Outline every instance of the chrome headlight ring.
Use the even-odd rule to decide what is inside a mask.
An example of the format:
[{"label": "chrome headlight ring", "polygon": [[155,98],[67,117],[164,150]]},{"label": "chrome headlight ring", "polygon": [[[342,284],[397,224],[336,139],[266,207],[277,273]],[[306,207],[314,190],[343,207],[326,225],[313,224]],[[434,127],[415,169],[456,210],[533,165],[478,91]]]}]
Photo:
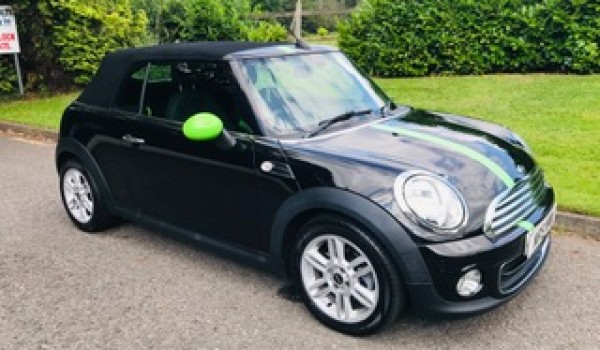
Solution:
[{"label": "chrome headlight ring", "polygon": [[434,233],[442,235],[447,234],[451,235],[457,233],[466,225],[468,218],[468,211],[464,199],[458,190],[443,177],[429,172],[418,170],[404,172],[397,177],[394,183],[394,195],[399,206],[403,213],[417,225]]}]

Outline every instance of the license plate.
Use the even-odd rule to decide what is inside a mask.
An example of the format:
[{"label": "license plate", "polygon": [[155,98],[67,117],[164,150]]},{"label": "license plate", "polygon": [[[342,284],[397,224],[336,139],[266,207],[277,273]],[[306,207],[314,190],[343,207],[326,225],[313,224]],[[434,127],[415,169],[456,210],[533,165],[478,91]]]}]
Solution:
[{"label": "license plate", "polygon": [[544,239],[549,233],[554,222],[556,209],[554,207],[551,212],[534,228],[529,232],[527,233],[525,243],[525,255],[528,259],[535,252]]}]

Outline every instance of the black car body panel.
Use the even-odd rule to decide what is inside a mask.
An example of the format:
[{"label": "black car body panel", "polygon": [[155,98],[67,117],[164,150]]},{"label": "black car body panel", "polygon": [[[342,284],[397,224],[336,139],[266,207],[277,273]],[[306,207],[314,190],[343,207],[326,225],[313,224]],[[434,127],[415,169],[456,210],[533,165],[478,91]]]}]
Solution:
[{"label": "black car body panel", "polygon": [[[299,227],[316,213],[328,212],[348,217],[366,229],[384,248],[400,272],[414,306],[428,313],[469,314],[484,311],[508,300],[535,275],[546,258],[550,243],[549,235],[534,255],[525,260],[523,253],[527,229],[516,226],[500,237],[490,238],[484,230],[491,203],[538,169],[534,160],[511,131],[503,127],[474,119],[399,106],[384,117],[370,117],[367,121],[342,123],[327,132],[311,138],[275,138],[265,134],[257,120],[254,134],[230,130],[236,146],[222,150],[213,143],[189,141],[181,132],[181,122],[143,116],[144,105],[128,110],[116,107],[117,96],[126,89],[143,96],[148,73],[142,86],[124,82],[124,77],[154,61],[192,60],[233,62],[250,58],[298,54],[317,54],[337,51],[327,47],[316,47],[307,52],[289,49],[286,44],[224,43],[191,43],[127,50],[107,55],[96,76],[79,98],[68,107],[63,116],[56,156],[57,167],[70,158],[77,158],[91,174],[103,200],[111,213],[159,230],[186,236],[220,251],[285,275],[288,271],[287,255]],[[402,173],[415,169],[442,176],[463,195],[468,214],[466,225],[449,238],[432,232],[425,232],[400,208],[394,195],[394,181]],[[466,268],[479,268],[484,274],[484,289],[473,297],[460,297],[455,290],[456,282]],[[555,204],[553,189],[544,183],[544,194],[535,202],[536,208],[526,219],[533,227],[554,212]],[[238,112],[258,118],[254,104],[247,102],[245,82],[240,80],[232,90]],[[233,75],[239,79],[237,68],[232,64]]]},{"label": "black car body panel", "polygon": [[[465,231],[472,232],[482,227],[484,215],[490,202],[507,187],[496,174],[474,159],[445,145],[401,134],[393,130],[407,130],[466,147],[476,151],[496,164],[514,181],[521,179],[535,168],[535,162],[523,149],[496,135],[438,114],[405,108],[393,117],[318,138],[282,143],[303,188],[315,186],[330,186],[352,190],[372,200],[397,216],[401,215],[393,197],[392,185],[396,176],[406,170],[420,169],[443,175],[464,195],[470,216]],[[517,171],[518,166],[522,166],[522,172]]]}]

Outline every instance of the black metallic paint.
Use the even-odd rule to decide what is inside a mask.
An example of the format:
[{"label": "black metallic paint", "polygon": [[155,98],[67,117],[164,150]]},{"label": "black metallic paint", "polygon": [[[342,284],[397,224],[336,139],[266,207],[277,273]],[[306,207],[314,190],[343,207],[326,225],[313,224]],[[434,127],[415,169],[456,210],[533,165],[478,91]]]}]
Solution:
[{"label": "black metallic paint", "polygon": [[[501,295],[493,283],[501,264],[523,253],[524,231],[518,228],[500,240],[492,241],[482,234],[483,219],[490,201],[507,188],[496,175],[469,157],[429,142],[374,128],[376,122],[437,136],[466,146],[486,156],[501,167],[515,180],[524,177],[517,169],[523,166],[526,174],[536,166],[532,157],[510,139],[512,132],[499,126],[467,118],[400,107],[390,117],[372,120],[364,124],[343,123],[324,134],[313,138],[281,141],[264,136],[232,133],[238,144],[231,150],[221,150],[211,143],[191,142],[182,135],[179,124],[112,109],[95,107],[75,101],[65,112],[61,124],[61,133],[56,152],[57,166],[69,157],[80,159],[97,184],[98,191],[112,213],[153,228],[186,236],[213,248],[257,265],[285,274],[287,250],[300,219],[317,212],[327,211],[350,217],[369,231],[381,243],[401,272],[415,307],[426,312],[475,313],[498,305],[514,295]],[[468,207],[468,224],[449,242],[432,233],[427,240],[413,233],[419,228],[404,216],[397,204],[392,189],[395,178],[403,171],[421,169],[445,176],[463,195]],[[463,268],[474,263],[484,271],[486,289],[470,301],[460,301],[454,290],[456,280]],[[547,197],[530,219],[534,225],[551,209],[554,202],[553,192],[549,188]],[[136,145],[121,140],[125,134],[144,139],[144,144]],[[264,161],[277,165],[277,171],[267,172],[260,169]],[[253,55],[264,54],[259,48]]]},{"label": "black metallic paint", "polygon": [[417,131],[462,144],[484,155],[499,165],[516,181],[526,175],[517,171],[517,166],[522,165],[528,173],[535,167],[534,159],[519,147],[495,135],[471,125],[461,123],[456,119],[419,110],[401,108],[393,117],[375,121],[370,124],[359,126],[350,131],[334,133],[320,137],[295,141],[282,141],[282,145],[303,188],[314,186],[330,186],[349,189],[371,199],[398,217],[403,217],[393,197],[392,187],[396,176],[407,170],[424,170],[445,176],[462,194],[468,207],[469,216],[467,225],[464,229],[465,234],[481,232],[484,216],[490,202],[507,187],[497,176],[475,160],[454,151],[432,143],[377,129],[372,126],[376,123]]}]

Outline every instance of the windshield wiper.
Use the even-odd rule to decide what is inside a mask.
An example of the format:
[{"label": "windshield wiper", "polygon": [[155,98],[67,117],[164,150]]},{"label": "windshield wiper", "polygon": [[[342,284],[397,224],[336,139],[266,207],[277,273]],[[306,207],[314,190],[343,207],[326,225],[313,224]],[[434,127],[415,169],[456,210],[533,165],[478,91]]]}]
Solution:
[{"label": "windshield wiper", "polygon": [[322,131],[339,122],[345,121],[357,116],[360,116],[372,113],[372,109],[365,109],[363,110],[355,110],[349,111],[331,118],[319,122],[317,128],[306,135],[305,137],[312,137],[322,132]]}]

